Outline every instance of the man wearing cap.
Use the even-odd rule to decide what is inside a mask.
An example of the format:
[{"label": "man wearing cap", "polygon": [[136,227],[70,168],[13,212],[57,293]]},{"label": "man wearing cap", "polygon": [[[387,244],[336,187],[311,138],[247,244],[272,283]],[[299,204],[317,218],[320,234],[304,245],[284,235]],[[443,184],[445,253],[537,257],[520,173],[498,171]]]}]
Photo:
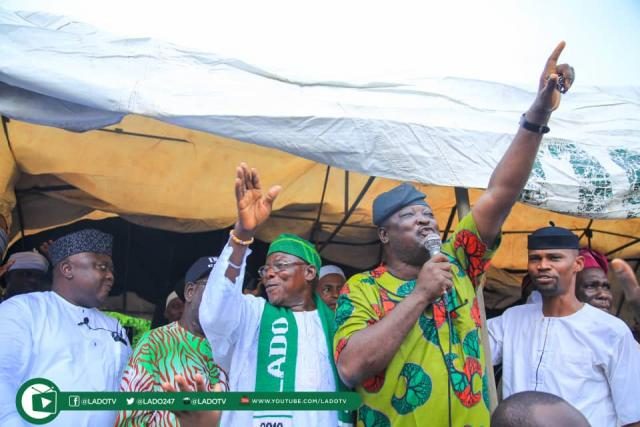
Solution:
[{"label": "man wearing cap", "polygon": [[[185,277],[184,297],[185,301],[184,310],[179,320],[146,333],[138,343],[125,369],[119,391],[130,392],[163,392],[162,384],[167,383],[175,386],[176,375],[182,376],[188,384],[195,386],[197,374],[204,378],[204,390],[213,391],[220,389],[219,383],[223,383],[227,380],[221,377],[221,371],[214,361],[210,345],[205,336],[199,320],[199,308],[208,276],[216,261],[217,257],[201,257],[188,270]],[[133,410],[119,412],[116,427],[133,426],[179,427],[176,416],[169,411]],[[217,425],[220,412],[209,415],[211,426]]]},{"label": "man wearing cap", "polygon": [[[32,378],[41,377],[52,381],[63,391],[118,391],[121,375],[131,350],[124,331],[118,321],[103,314],[97,308],[105,301],[114,282],[114,270],[111,257],[112,245],[112,236],[94,229],[88,229],[65,235],[50,245],[49,254],[53,271],[52,291],[31,293],[18,295],[0,304],[0,414],[0,425],[7,427],[29,425],[17,414],[15,400],[17,391],[24,382]],[[112,426],[116,416],[115,411],[63,411],[48,425],[57,426]]]},{"label": "man wearing cap", "polygon": [[341,290],[345,283],[346,278],[344,273],[340,267],[333,265],[328,265],[321,267],[318,282],[316,286],[316,291],[320,297],[331,310],[335,311],[336,307],[336,303]]},{"label": "man wearing cap", "polygon": [[[613,296],[608,278],[609,264],[606,256],[590,248],[582,248],[579,253],[584,259],[584,269],[578,273],[576,280],[576,295],[579,300],[607,312],[611,312]],[[629,304],[637,323],[640,319],[640,288],[635,273],[628,263],[621,259],[614,259],[611,263],[613,274],[618,283],[620,283],[625,297],[625,301]]]},{"label": "man wearing cap", "polygon": [[[273,201],[281,189],[277,185],[263,195],[256,170],[242,163],[237,169],[235,188],[238,216],[229,241],[209,277],[200,308],[200,317],[203,329],[212,346],[215,360],[229,373],[230,391],[286,392],[291,391],[336,391],[341,387],[331,356],[331,344],[334,328],[334,314],[314,292],[313,286],[321,266],[320,256],[312,244],[296,235],[282,234],[270,244],[265,265],[259,269],[269,300],[241,294],[249,248],[258,226],[269,218]],[[222,416],[221,426],[271,425],[276,426],[335,426],[348,421],[347,414],[339,414],[335,411],[225,411]]]},{"label": "man wearing cap", "polygon": [[350,277],[338,299],[336,313],[338,328],[334,340],[335,356],[341,378],[361,395],[363,403],[358,412],[358,425],[437,425],[489,425],[489,394],[484,352],[481,343],[481,318],[476,293],[500,240],[500,229],[527,180],[546,127],[531,126],[529,122],[545,125],[561,100],[557,84],[559,73],[564,76],[563,93],[573,81],[573,68],[556,63],[565,44],[561,42],[548,59],[539,82],[539,92],[530,109],[522,116],[520,128],[491,176],[487,189],[474,204],[470,213],[461,220],[447,241],[440,247],[438,226],[431,208],[424,200],[425,196],[409,184],[403,184],[377,197],[373,205],[373,218],[383,250],[383,261],[379,268]]},{"label": "man wearing cap", "polygon": [[47,281],[47,272],[49,267],[49,263],[46,258],[35,251],[30,252],[17,252],[11,255],[7,262],[8,268],[4,278],[6,285],[4,300],[8,299],[19,294],[49,290],[49,285]]},{"label": "man wearing cap", "polygon": [[515,393],[530,390],[552,393],[565,399],[580,411],[594,427],[640,425],[640,407],[637,403],[637,397],[640,393],[640,351],[627,325],[619,319],[577,299],[575,288],[577,274],[583,270],[585,261],[579,253],[578,236],[563,228],[551,226],[537,230],[528,237],[528,272],[536,288],[542,296],[542,304],[527,304],[510,308],[501,317],[488,320],[489,336],[494,364],[503,363],[503,397],[506,398]]},{"label": "man wearing cap", "polygon": [[583,269],[577,273],[575,290],[577,299],[582,302],[587,303],[608,313],[610,312],[611,307],[613,300],[613,296],[608,278],[608,261],[605,256],[597,251],[590,248],[581,248],[578,253],[583,259]]}]

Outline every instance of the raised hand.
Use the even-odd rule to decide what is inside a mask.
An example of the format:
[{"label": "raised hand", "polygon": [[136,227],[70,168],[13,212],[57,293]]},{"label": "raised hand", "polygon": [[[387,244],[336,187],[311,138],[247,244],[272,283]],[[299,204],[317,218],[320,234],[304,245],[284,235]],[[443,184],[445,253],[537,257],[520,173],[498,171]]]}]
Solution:
[{"label": "raised hand", "polygon": [[[218,426],[220,415],[220,411],[173,411],[174,415],[178,418],[181,427],[214,427]],[[191,392],[195,391],[200,392],[208,392],[203,376],[197,373],[194,378],[196,383],[195,389],[187,383],[186,379],[180,375],[176,375],[174,379],[177,385],[177,388],[173,385],[167,382],[160,385],[165,392]],[[215,391],[220,391],[219,384],[216,384]]]},{"label": "raised hand", "polygon": [[539,81],[539,92],[530,112],[537,113],[540,117],[529,117],[529,119],[535,123],[543,124],[546,123],[552,111],[558,108],[561,97],[561,93],[558,89],[558,81],[562,80],[562,93],[568,91],[575,79],[575,73],[573,67],[567,64],[562,64],[558,65],[559,58],[565,46],[565,42],[561,41],[555,48],[547,60]]},{"label": "raised hand", "polygon": [[622,286],[626,301],[633,307],[636,316],[640,318],[640,287],[635,272],[628,263],[621,259],[615,258],[611,263],[612,270],[618,282]]},{"label": "raised hand", "polygon": [[272,210],[273,202],[280,192],[282,188],[279,186],[273,186],[263,195],[258,174],[255,168],[250,169],[246,163],[241,163],[236,170],[235,188],[238,216],[238,221],[236,225],[236,232],[243,235],[238,237],[243,238],[252,237],[257,227],[267,220]]}]

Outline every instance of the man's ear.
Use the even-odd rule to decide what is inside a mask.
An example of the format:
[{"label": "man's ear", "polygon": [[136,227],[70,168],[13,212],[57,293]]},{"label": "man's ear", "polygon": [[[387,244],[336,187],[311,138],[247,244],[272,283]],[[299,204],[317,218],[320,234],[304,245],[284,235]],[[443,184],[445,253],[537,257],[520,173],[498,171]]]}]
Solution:
[{"label": "man's ear", "polygon": [[389,241],[388,233],[387,229],[383,227],[379,227],[377,230],[378,237],[380,241],[384,244],[387,244]]},{"label": "man's ear", "polygon": [[573,270],[577,273],[583,270],[584,268],[584,257],[580,255],[579,254],[576,258],[575,263],[575,270]]},{"label": "man's ear", "polygon": [[184,291],[184,295],[185,303],[188,302],[192,302],[193,300],[194,295],[196,286],[193,282],[187,282],[185,285]]},{"label": "man's ear", "polygon": [[59,263],[58,267],[57,267],[62,276],[69,280],[73,279],[73,268],[72,264],[67,260],[69,259],[66,259]]},{"label": "man's ear", "polygon": [[307,265],[304,272],[305,276],[304,276],[306,281],[309,282],[313,282],[317,276],[317,270],[315,266],[313,265]]}]

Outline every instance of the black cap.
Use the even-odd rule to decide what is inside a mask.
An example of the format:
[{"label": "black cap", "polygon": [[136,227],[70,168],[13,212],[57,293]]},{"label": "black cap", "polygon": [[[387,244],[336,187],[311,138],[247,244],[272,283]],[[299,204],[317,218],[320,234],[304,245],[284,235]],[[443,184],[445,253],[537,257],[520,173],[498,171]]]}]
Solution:
[{"label": "black cap", "polygon": [[188,270],[185,276],[185,283],[194,282],[208,275],[217,261],[218,257],[210,256],[208,257],[202,257],[197,260]]},{"label": "black cap", "polygon": [[569,230],[561,227],[551,226],[538,229],[528,236],[528,244],[527,248],[530,250],[549,249],[579,249],[579,240],[577,236]]}]

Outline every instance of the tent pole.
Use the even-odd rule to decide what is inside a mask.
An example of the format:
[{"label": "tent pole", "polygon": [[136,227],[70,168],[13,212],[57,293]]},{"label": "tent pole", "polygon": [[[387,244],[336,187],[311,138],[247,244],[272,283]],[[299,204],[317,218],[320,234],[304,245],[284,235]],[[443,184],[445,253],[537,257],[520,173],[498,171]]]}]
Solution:
[{"label": "tent pole", "polygon": [[635,238],[634,240],[614,249],[609,251],[605,254],[607,257],[611,255],[612,254],[627,248],[640,242],[640,238]]},{"label": "tent pole", "polygon": [[346,216],[349,210],[349,171],[345,170],[345,178],[344,199],[344,213]]},{"label": "tent pole", "polygon": [[[21,235],[21,246],[23,251],[26,251],[25,235],[24,226],[24,219],[21,202],[19,196],[15,190],[15,184],[14,186],[14,192],[16,203],[15,205],[18,218]],[[15,154],[9,137],[8,124],[10,121],[9,117],[2,116],[2,125],[5,138],[9,149],[13,157],[14,161],[16,160]],[[9,231],[7,229],[7,234]]]},{"label": "tent pole", "polygon": [[327,166],[320,202],[317,215],[311,229],[310,241],[316,245],[316,234],[320,226],[320,220],[323,208],[326,193],[331,166]]},{"label": "tent pole", "polygon": [[352,214],[355,210],[375,179],[375,176],[370,176],[367,181],[346,214],[334,230],[327,240],[323,242],[321,246],[318,248],[318,252],[322,252],[331,242],[341,229],[346,223]]},{"label": "tent pole", "polygon": [[[476,293],[482,321],[481,335],[482,337],[482,344],[485,356],[485,372],[488,380],[490,403],[490,411],[493,412],[497,406],[498,401],[495,380],[495,376],[492,363],[491,350],[489,346],[488,330],[483,292],[484,288],[484,281],[479,286]],[[470,212],[469,194],[467,188],[455,187],[455,195],[459,221]]]},{"label": "tent pole", "polygon": [[460,187],[455,187],[455,192],[456,206],[458,214],[458,219],[461,220],[464,216],[470,212],[470,206],[468,189]]},{"label": "tent pole", "polygon": [[443,242],[447,240],[449,232],[450,232],[454,216],[456,212],[456,206],[453,206],[451,210],[450,214],[448,218],[447,223],[443,232],[442,240]]}]

